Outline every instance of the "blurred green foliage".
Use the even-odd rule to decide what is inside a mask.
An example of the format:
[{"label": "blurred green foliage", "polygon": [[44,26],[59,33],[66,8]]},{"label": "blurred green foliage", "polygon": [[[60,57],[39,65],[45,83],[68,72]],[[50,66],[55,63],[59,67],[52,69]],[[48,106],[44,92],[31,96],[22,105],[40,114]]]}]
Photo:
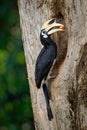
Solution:
[{"label": "blurred green foliage", "polygon": [[1,0],[0,3],[0,130],[34,130],[33,121],[33,117],[30,99],[29,91],[28,87],[28,83],[26,71],[25,61],[24,56],[23,47],[21,39],[20,29],[19,22],[19,17],[17,5],[17,1],[15,0]]}]

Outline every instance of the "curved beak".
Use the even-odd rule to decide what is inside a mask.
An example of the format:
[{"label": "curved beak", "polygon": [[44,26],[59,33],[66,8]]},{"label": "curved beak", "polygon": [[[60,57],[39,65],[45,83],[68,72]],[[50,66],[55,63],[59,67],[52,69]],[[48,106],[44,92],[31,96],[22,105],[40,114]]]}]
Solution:
[{"label": "curved beak", "polygon": [[60,31],[64,31],[64,25],[59,23],[56,23],[56,19],[54,18],[49,20],[42,26],[41,30],[45,29],[49,35],[55,32]]}]

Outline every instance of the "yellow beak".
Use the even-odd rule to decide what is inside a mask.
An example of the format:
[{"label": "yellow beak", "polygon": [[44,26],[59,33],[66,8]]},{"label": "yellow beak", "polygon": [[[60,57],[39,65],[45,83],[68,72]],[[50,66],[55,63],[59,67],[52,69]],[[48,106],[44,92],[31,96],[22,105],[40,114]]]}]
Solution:
[{"label": "yellow beak", "polygon": [[55,32],[60,31],[64,31],[64,25],[60,24],[61,23],[56,23],[56,19],[54,18],[49,20],[42,26],[41,30],[45,29],[48,33],[49,35]]}]

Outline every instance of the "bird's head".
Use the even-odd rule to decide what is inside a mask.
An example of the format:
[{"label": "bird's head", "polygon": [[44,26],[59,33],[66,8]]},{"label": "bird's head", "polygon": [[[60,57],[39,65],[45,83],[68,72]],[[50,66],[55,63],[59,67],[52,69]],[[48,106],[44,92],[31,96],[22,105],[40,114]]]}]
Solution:
[{"label": "bird's head", "polygon": [[45,39],[47,38],[52,34],[58,31],[64,31],[64,25],[60,24],[61,23],[56,23],[56,19],[54,18],[53,18],[49,20],[45,23],[43,25],[41,29],[41,31],[40,36]]}]

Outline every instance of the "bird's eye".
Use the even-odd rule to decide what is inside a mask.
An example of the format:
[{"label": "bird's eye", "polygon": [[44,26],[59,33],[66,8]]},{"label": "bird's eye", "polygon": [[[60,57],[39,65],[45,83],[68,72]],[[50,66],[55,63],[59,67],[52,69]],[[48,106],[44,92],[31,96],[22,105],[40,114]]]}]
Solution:
[{"label": "bird's eye", "polygon": [[46,35],[46,31],[44,29],[42,32],[42,35]]}]

